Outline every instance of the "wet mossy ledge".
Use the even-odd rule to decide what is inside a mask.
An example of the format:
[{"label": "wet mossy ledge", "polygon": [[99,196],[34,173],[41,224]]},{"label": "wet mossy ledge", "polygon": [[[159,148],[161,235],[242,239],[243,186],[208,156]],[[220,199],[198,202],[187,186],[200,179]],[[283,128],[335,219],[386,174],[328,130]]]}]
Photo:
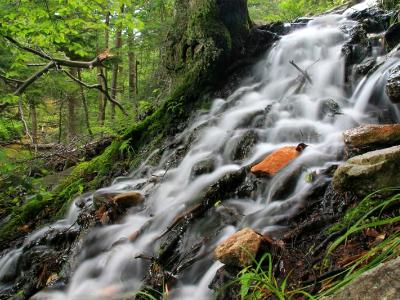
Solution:
[{"label": "wet mossy ledge", "polygon": [[42,225],[63,217],[74,198],[86,192],[100,188],[111,181],[111,179],[139,166],[141,161],[147,157],[152,151],[162,146],[166,138],[174,135],[187,121],[194,111],[202,107],[211,100],[210,95],[222,84],[224,77],[229,74],[224,73],[230,63],[239,58],[245,56],[245,46],[251,25],[245,0],[228,1],[224,0],[197,0],[193,1],[179,0],[176,3],[176,14],[174,23],[167,37],[166,54],[164,61],[165,69],[171,79],[171,88],[154,112],[143,120],[135,123],[127,132],[117,138],[101,154],[89,161],[78,164],[71,173],[51,192],[40,192],[20,206],[13,209],[9,217],[3,224],[0,230],[0,250],[9,247],[11,242]]}]

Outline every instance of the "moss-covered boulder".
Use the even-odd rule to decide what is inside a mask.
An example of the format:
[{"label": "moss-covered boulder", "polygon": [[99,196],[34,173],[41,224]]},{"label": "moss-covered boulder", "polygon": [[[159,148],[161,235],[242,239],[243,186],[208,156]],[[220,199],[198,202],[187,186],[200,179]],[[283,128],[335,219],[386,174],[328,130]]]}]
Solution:
[{"label": "moss-covered boulder", "polygon": [[383,188],[400,186],[400,179],[399,175],[400,165],[400,146],[396,146],[388,148],[374,151],[362,155],[356,156],[350,159],[338,168],[334,174],[333,181],[333,185],[336,190],[344,192],[346,191],[350,191],[362,197]]}]

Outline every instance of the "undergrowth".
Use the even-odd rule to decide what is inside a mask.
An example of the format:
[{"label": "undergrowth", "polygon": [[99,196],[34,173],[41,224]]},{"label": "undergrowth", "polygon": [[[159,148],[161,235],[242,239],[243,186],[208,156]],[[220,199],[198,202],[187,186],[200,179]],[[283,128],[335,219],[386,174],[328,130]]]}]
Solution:
[{"label": "undergrowth", "polygon": [[[283,278],[276,278],[273,271],[273,256],[268,252],[258,261],[254,261],[254,265],[243,269],[239,273],[236,280],[231,284],[240,283],[240,299],[277,299],[281,300],[290,299],[321,299],[326,296],[332,295],[367,271],[384,262],[400,256],[400,232],[395,229],[392,233],[389,229],[400,225],[400,214],[398,208],[400,201],[400,188],[387,188],[367,196],[355,207],[349,210],[342,220],[338,222],[342,225],[337,228],[346,228],[345,232],[328,245],[322,261],[313,267],[322,274],[328,270],[337,269],[332,255],[346,256],[346,244],[350,239],[365,234],[366,230],[378,230],[383,233],[377,236],[375,240],[368,244],[368,249],[353,257],[333,275],[316,281],[312,286],[300,285],[289,285],[290,275]],[[308,291],[318,283],[320,287],[316,294],[311,295]],[[392,194],[383,199],[374,199],[375,196],[390,193]]]}]

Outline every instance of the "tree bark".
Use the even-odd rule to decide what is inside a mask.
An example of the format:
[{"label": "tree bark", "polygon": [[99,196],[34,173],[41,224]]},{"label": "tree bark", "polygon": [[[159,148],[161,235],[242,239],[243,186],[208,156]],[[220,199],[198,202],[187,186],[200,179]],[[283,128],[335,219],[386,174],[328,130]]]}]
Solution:
[{"label": "tree bark", "polygon": [[[72,90],[67,95],[67,142],[71,142],[76,135],[77,129],[77,123],[76,108],[77,98],[76,91]],[[77,70],[73,67],[70,71],[73,76],[77,76]]]},{"label": "tree bark", "polygon": [[35,100],[30,99],[29,103],[30,109],[31,123],[32,131],[31,129],[32,134],[32,138],[33,144],[38,144],[38,138],[37,131],[38,127],[37,122],[37,116],[36,105],[34,101]]},{"label": "tree bark", "polygon": [[247,0],[195,0],[191,1],[183,0],[175,0],[175,15],[174,22],[167,38],[165,66],[173,77],[179,77],[184,76],[211,83],[225,75],[224,72],[233,61],[244,52],[251,25],[247,7]]},{"label": "tree bark", "polygon": [[137,69],[136,58],[134,50],[134,36],[132,31],[128,35],[128,62],[129,68],[128,72],[129,84],[128,91],[129,89],[129,98],[133,103],[133,104],[136,114],[138,109],[137,100],[135,97],[138,93],[137,86]]},{"label": "tree bark", "polygon": [[[85,117],[85,121],[88,132],[90,137],[91,137],[92,139],[93,135],[90,125],[89,114],[87,102],[85,94],[83,87],[83,85],[79,85],[80,89],[80,92],[84,110]],[[81,71],[79,68],[77,72],[78,74],[78,79],[82,82]]]},{"label": "tree bark", "polygon": [[[116,61],[113,66],[112,74],[111,89],[111,96],[114,100],[116,98],[118,86],[118,81],[119,65]],[[119,51],[122,45],[122,30],[120,26],[117,29],[115,39],[115,50],[117,54],[118,58],[120,55],[120,51]],[[115,116],[115,104],[111,103],[111,119],[114,120]],[[124,12],[124,4],[121,8],[121,14],[125,13]]]},{"label": "tree bark", "polygon": [[[104,125],[106,114],[107,99],[104,93],[100,93],[99,96],[99,113],[98,118],[100,125]],[[109,49],[109,34],[110,16],[110,12],[107,12],[105,18],[105,22],[104,43],[104,47],[105,49]],[[104,69],[104,75],[107,81],[107,69]],[[102,80],[99,76],[98,79],[98,84],[102,84]],[[101,71],[99,66],[98,71],[99,74]],[[104,89],[105,89],[104,85],[103,88]]]}]

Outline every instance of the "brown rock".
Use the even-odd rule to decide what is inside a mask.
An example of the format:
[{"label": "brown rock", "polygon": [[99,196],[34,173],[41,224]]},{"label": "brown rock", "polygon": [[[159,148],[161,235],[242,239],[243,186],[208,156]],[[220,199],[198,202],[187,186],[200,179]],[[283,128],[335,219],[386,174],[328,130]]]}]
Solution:
[{"label": "brown rock", "polygon": [[130,191],[132,192],[128,192],[122,193],[112,198],[113,203],[119,207],[120,208],[127,209],[129,208],[140,204],[143,203],[144,199],[143,195],[141,193],[134,191]]},{"label": "brown rock", "polygon": [[394,145],[400,142],[400,124],[392,124],[380,125],[370,124],[366,124],[352,129],[348,130],[343,133],[345,143],[351,147],[356,147],[363,148],[368,147],[374,145],[382,145],[389,146]]},{"label": "brown rock", "polygon": [[50,286],[56,282],[59,278],[58,274],[57,273],[53,273],[47,278],[46,285],[46,286]]},{"label": "brown rock", "polygon": [[268,175],[273,175],[280,171],[281,169],[285,167],[293,160],[300,155],[300,153],[308,146],[302,143],[297,146],[289,146],[283,147],[273,152],[269,155],[261,162],[257,164],[251,168],[251,172],[255,174],[260,174],[260,173]]},{"label": "brown rock", "polygon": [[245,228],[232,235],[228,238],[219,244],[215,250],[214,254],[216,259],[220,260],[224,264],[232,266],[245,267],[251,265],[259,250],[263,241],[263,237],[259,234],[250,228]]}]

